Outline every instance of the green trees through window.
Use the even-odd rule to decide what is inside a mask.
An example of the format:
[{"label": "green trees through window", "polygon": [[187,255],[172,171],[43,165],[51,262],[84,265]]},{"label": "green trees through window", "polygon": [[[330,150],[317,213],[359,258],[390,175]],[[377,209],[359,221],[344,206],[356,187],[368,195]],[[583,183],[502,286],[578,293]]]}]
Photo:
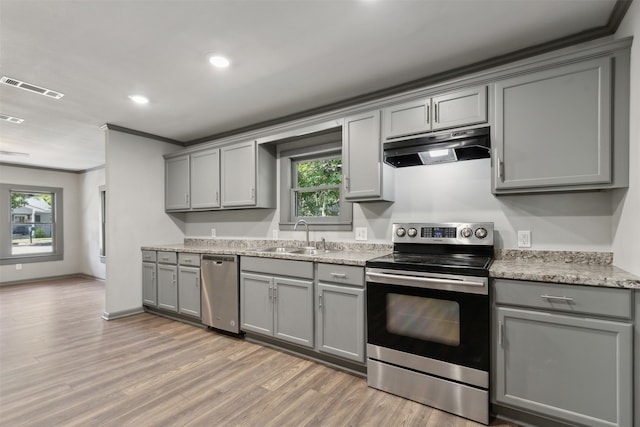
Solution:
[{"label": "green trees through window", "polygon": [[291,189],[294,195],[295,217],[334,217],[340,215],[340,189],[342,182],[342,160],[339,156],[321,159],[301,160],[292,162],[295,186]]}]

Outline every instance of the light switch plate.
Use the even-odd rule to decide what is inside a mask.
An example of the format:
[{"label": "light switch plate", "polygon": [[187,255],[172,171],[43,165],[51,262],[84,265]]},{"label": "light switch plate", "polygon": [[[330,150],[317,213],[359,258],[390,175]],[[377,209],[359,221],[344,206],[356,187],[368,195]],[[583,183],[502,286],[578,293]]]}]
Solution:
[{"label": "light switch plate", "polygon": [[211,237],[214,238],[218,235],[217,234],[216,228],[211,228]]},{"label": "light switch plate", "polygon": [[529,230],[518,230],[518,247],[521,248],[530,248],[531,246],[531,231]]},{"label": "light switch plate", "polygon": [[274,240],[278,239],[278,231],[277,229],[273,229],[272,232],[272,237]]},{"label": "light switch plate", "polygon": [[367,228],[365,227],[356,227],[355,230],[355,240],[360,241],[366,241],[367,239]]}]

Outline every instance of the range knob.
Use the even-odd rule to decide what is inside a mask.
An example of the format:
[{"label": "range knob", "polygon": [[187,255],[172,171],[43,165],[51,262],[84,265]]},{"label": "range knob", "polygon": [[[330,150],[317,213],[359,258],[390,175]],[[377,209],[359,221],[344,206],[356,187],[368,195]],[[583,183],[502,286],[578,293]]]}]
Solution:
[{"label": "range knob", "polygon": [[461,230],[461,236],[465,238],[468,238],[472,236],[473,232],[472,228],[466,227]]},{"label": "range knob", "polygon": [[412,238],[417,236],[417,229],[412,227],[413,228],[409,228],[407,232],[408,236]]},{"label": "range knob", "polygon": [[488,233],[486,229],[481,227],[475,230],[475,236],[480,239],[486,238]]},{"label": "range knob", "polygon": [[406,233],[406,232],[405,228],[401,227],[396,230],[396,235],[399,237],[404,237]]}]

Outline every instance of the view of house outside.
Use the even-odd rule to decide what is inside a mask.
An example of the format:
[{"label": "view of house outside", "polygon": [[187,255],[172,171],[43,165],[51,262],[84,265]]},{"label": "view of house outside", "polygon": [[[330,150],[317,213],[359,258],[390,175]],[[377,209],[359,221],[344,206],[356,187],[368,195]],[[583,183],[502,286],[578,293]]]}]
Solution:
[{"label": "view of house outside", "polygon": [[18,192],[11,192],[11,212],[12,246],[11,254],[16,255],[50,253],[53,252],[53,213],[52,209],[53,199],[53,193],[38,193],[34,194]]}]

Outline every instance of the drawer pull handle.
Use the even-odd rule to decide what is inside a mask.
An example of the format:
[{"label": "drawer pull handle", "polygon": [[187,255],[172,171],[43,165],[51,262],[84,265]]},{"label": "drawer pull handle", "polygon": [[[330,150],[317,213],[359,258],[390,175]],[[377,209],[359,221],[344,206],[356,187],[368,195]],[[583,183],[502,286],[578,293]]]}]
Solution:
[{"label": "drawer pull handle", "polygon": [[574,298],[565,296],[558,296],[548,295],[544,294],[546,295],[541,295],[541,298],[548,300],[553,301],[572,302]]},{"label": "drawer pull handle", "polygon": [[345,279],[347,277],[346,273],[337,273],[331,272],[330,275],[335,278],[340,278]]}]

